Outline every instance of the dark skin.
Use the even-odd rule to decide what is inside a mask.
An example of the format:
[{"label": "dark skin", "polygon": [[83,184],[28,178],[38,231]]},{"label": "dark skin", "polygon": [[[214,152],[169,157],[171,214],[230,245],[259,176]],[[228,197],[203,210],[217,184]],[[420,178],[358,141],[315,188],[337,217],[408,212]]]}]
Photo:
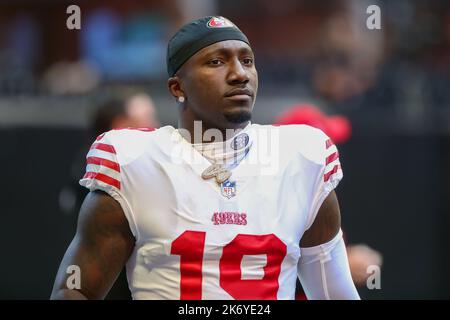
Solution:
[{"label": "dark skin", "polygon": [[[256,95],[258,80],[251,48],[243,42],[231,40],[217,43],[203,49],[190,58],[177,73],[177,75],[168,80],[169,90],[175,98],[183,95],[186,102],[180,103],[179,118],[179,127],[186,129],[193,135],[193,121],[203,121],[203,129],[216,128],[223,132],[227,129],[242,129],[248,124],[248,120],[240,122],[230,121],[229,119],[244,119],[247,113],[251,113]],[[58,271],[50,299],[103,299],[111,288],[133,251],[135,241],[124,213],[119,203],[106,193],[95,191],[89,193],[84,202],[80,212],[76,234],[65,254]],[[300,247],[312,247],[330,241],[340,230],[340,211],[336,195],[333,190],[322,204],[313,224],[303,235],[300,242]],[[68,289],[66,283],[69,276],[66,272],[69,265],[77,265],[81,271],[81,289]],[[227,93],[237,89],[247,89],[248,94],[230,98]]]},{"label": "dark skin", "polygon": [[[185,102],[179,104],[179,128],[188,129],[192,138],[194,131],[194,121],[202,121],[203,132],[208,129],[215,128],[220,130],[224,135],[226,129],[242,129],[249,123],[248,119],[242,122],[233,122],[228,118],[250,116],[252,111],[256,97],[258,85],[258,77],[254,61],[254,54],[250,47],[244,42],[235,40],[229,40],[216,43],[202,49],[193,56],[177,71],[176,75],[168,80],[169,91],[176,99],[181,96],[185,97]],[[234,92],[239,94],[238,90],[247,90],[246,94],[230,96]]]},{"label": "dark skin", "polygon": [[[131,232],[125,215],[119,203],[106,193],[98,191],[88,193],[80,210],[76,234],[67,250],[59,268],[52,292],[51,299],[103,299],[109,291],[129,258],[134,247],[135,239]],[[66,285],[67,279],[70,275],[65,272],[70,265],[79,266],[81,275],[81,290],[69,290]]]}]

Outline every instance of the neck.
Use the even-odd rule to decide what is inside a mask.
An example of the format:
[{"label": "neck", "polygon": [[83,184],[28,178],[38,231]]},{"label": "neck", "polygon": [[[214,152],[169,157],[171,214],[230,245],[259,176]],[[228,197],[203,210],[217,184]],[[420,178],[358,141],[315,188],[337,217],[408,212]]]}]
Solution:
[{"label": "neck", "polygon": [[249,124],[249,120],[241,123],[231,123],[227,121],[224,126],[213,125],[194,116],[191,112],[187,112],[187,110],[181,110],[179,116],[178,129],[185,140],[191,143],[205,143],[225,141],[230,139]]}]

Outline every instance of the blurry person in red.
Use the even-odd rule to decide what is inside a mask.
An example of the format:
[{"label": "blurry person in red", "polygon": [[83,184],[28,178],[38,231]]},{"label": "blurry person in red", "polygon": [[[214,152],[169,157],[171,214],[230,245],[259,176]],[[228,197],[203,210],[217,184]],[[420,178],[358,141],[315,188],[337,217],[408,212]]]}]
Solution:
[{"label": "blurry person in red", "polygon": [[[305,124],[320,129],[332,139],[334,143],[339,144],[347,142],[351,136],[352,130],[350,121],[344,116],[340,115],[329,116],[324,113],[317,107],[311,104],[306,103],[293,106],[289,108],[284,112],[277,116],[274,125]],[[381,253],[371,248],[365,244],[357,244],[353,245],[347,245],[347,252],[352,278],[356,286],[362,287],[366,285],[367,280],[370,275],[367,271],[369,266],[374,265],[381,267],[382,263],[382,257]],[[299,300],[307,299],[298,280],[297,285],[296,299]]]}]

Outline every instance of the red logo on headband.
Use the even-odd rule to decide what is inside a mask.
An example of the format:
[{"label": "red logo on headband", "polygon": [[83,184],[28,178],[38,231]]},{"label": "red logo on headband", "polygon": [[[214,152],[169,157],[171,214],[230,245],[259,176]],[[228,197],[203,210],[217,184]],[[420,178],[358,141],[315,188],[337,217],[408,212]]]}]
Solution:
[{"label": "red logo on headband", "polygon": [[213,17],[208,21],[207,26],[210,28],[221,28],[230,27],[234,27],[234,24],[230,21],[227,19],[223,17]]}]

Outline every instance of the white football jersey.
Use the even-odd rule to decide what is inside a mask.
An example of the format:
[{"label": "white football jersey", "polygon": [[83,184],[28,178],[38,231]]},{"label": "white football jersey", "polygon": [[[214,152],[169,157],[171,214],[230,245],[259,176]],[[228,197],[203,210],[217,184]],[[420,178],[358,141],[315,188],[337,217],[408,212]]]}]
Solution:
[{"label": "white football jersey", "polygon": [[322,131],[305,125],[275,126],[250,124],[245,131],[246,137],[237,143],[251,144],[244,158],[231,169],[232,175],[227,181],[219,185],[214,178],[206,180],[202,178],[202,172],[211,166],[210,162],[182,137],[175,128],[168,126],[153,131],[133,129],[113,130],[98,137],[88,153],[86,173],[79,183],[90,190],[102,190],[118,201],[122,207],[136,241],[134,250],[127,264],[127,276],[130,290],[134,299],[294,299],[298,263],[301,252],[299,244],[304,232],[311,226],[324,199],[337,185],[343,176],[336,147]]}]

